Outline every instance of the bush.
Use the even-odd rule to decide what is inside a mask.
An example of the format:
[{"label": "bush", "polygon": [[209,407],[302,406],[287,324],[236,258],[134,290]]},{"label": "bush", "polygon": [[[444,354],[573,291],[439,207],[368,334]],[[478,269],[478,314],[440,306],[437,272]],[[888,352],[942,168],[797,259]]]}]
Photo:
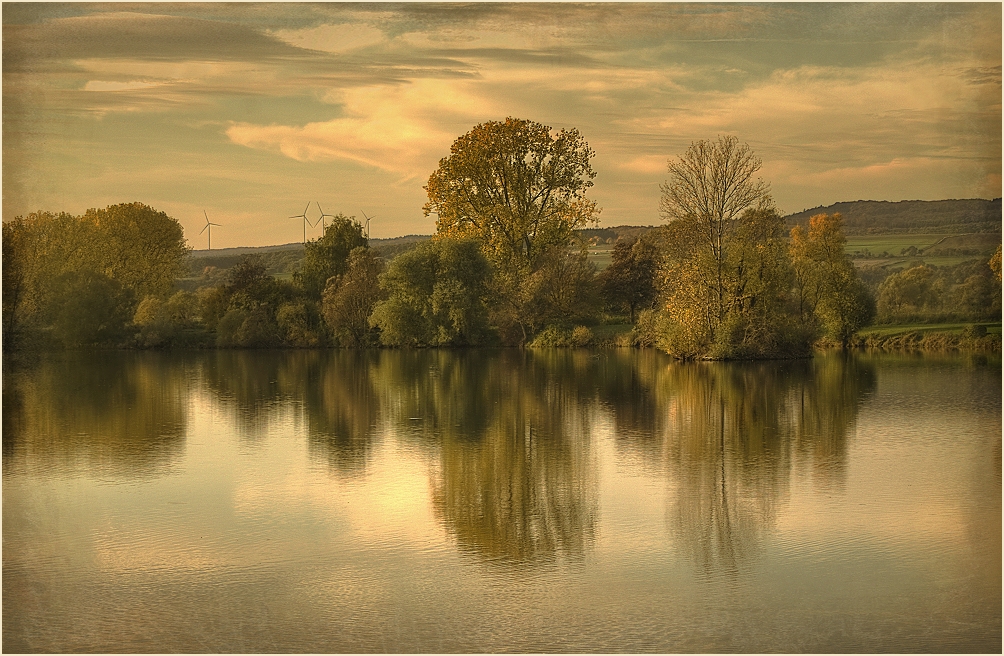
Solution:
[{"label": "bush", "polygon": [[216,326],[217,340],[216,339],[217,346],[225,348],[239,346],[238,339],[238,332],[249,314],[245,311],[240,309],[233,309],[226,312],[219,320]]},{"label": "bush", "polygon": [[528,348],[550,348],[573,347],[583,347],[588,346],[594,342],[594,334],[588,327],[580,325],[570,329],[559,325],[552,324],[548,326],[537,335],[529,344]]},{"label": "bush", "polygon": [[311,303],[302,299],[282,304],[276,314],[276,321],[279,335],[284,345],[294,347],[302,348],[319,347],[323,342],[323,333],[320,331],[316,317],[316,310]]},{"label": "bush", "polygon": [[348,269],[344,275],[331,277],[327,282],[322,297],[322,312],[326,323],[333,333],[336,344],[347,347],[359,347],[369,345],[375,338],[368,320],[375,305],[383,296],[378,279],[383,270],[383,262],[375,257],[369,248],[358,247],[351,252],[348,261]]},{"label": "bush", "polygon": [[125,335],[125,327],[134,313],[131,294],[116,281],[101,273],[91,270],[85,270],[78,272],[70,272],[57,279],[55,287],[58,291],[53,296],[50,310],[54,319],[54,334],[67,348],[99,343],[115,343]]},{"label": "bush", "polygon": [[437,239],[420,245],[413,250],[400,255],[392,261],[386,273],[380,276],[380,286],[387,298],[375,304],[369,323],[381,330],[380,340],[384,345],[416,347],[420,346],[475,345],[486,343],[489,338],[485,298],[491,273],[488,263],[475,242],[466,240]]}]

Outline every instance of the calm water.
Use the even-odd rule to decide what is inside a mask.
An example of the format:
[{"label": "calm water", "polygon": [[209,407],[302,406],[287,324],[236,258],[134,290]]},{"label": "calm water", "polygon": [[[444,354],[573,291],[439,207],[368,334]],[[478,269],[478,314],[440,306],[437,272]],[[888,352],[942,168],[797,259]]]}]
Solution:
[{"label": "calm water", "polygon": [[245,652],[718,651],[1001,651],[1001,359],[831,355],[806,362],[680,365],[657,353],[625,350],[531,352],[501,351],[112,353],[51,355],[29,363],[5,362],[3,386],[3,649],[7,651]]}]

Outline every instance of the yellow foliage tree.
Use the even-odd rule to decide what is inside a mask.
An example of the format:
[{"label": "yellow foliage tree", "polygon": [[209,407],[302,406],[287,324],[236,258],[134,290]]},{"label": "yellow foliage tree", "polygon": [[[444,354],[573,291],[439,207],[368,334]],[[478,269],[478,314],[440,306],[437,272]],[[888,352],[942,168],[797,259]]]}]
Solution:
[{"label": "yellow foliage tree", "polygon": [[659,344],[674,356],[724,358],[798,354],[805,350],[805,339],[793,339],[784,305],[790,284],[790,265],[784,240],[783,222],[770,199],[768,184],[754,177],[762,165],[747,146],[733,136],[693,143],[686,154],[669,164],[670,179],[662,188],[661,214],[669,221],[662,238],[664,255],[659,278],[663,297]]}]

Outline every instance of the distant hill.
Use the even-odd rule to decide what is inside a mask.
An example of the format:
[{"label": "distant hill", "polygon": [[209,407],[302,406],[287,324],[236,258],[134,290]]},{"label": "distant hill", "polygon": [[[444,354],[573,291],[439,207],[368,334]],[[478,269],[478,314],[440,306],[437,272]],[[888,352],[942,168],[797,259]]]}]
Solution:
[{"label": "distant hill", "polygon": [[912,233],[954,234],[961,233],[1001,233],[1002,207],[1001,198],[991,200],[976,199],[929,201],[857,201],[836,203],[829,206],[812,208],[785,217],[786,224],[791,227],[797,224],[806,225],[811,216],[822,213],[831,214],[837,212],[843,216],[845,231],[848,235]]},{"label": "distant hill", "polygon": [[295,251],[303,253],[303,243],[297,242],[279,245],[275,245],[258,247],[247,247],[219,248],[211,250],[195,250],[191,251],[191,256],[197,258],[225,258],[237,256],[238,257],[247,254],[260,254],[281,251]]}]

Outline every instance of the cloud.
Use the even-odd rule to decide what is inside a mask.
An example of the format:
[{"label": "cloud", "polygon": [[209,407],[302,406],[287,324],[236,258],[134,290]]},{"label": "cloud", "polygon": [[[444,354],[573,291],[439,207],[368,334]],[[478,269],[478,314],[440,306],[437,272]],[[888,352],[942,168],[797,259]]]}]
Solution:
[{"label": "cloud", "polygon": [[130,91],[150,88],[160,86],[160,83],[143,81],[139,80],[124,82],[92,80],[87,82],[82,89],[85,91]]},{"label": "cloud", "polygon": [[459,125],[465,131],[482,116],[498,114],[495,102],[471,89],[469,84],[453,80],[426,79],[399,86],[362,87],[334,92],[328,100],[341,100],[345,117],[300,126],[235,123],[226,130],[227,137],[234,143],[253,148],[273,150],[298,161],[326,161],[343,159],[408,176],[427,175],[439,158],[447,154],[449,145],[456,137]]},{"label": "cloud", "polygon": [[237,23],[173,16],[124,12],[111,12],[100,14],[54,19],[40,23],[24,24],[3,24],[4,73],[13,70],[31,69],[47,60],[67,60],[95,58],[170,59],[260,60],[265,58],[309,56],[309,52],[292,46],[259,31]]},{"label": "cloud", "polygon": [[327,24],[309,28],[296,30],[278,30],[271,33],[284,42],[296,47],[331,53],[344,53],[384,43],[388,40],[382,31],[369,25],[349,24]]}]

